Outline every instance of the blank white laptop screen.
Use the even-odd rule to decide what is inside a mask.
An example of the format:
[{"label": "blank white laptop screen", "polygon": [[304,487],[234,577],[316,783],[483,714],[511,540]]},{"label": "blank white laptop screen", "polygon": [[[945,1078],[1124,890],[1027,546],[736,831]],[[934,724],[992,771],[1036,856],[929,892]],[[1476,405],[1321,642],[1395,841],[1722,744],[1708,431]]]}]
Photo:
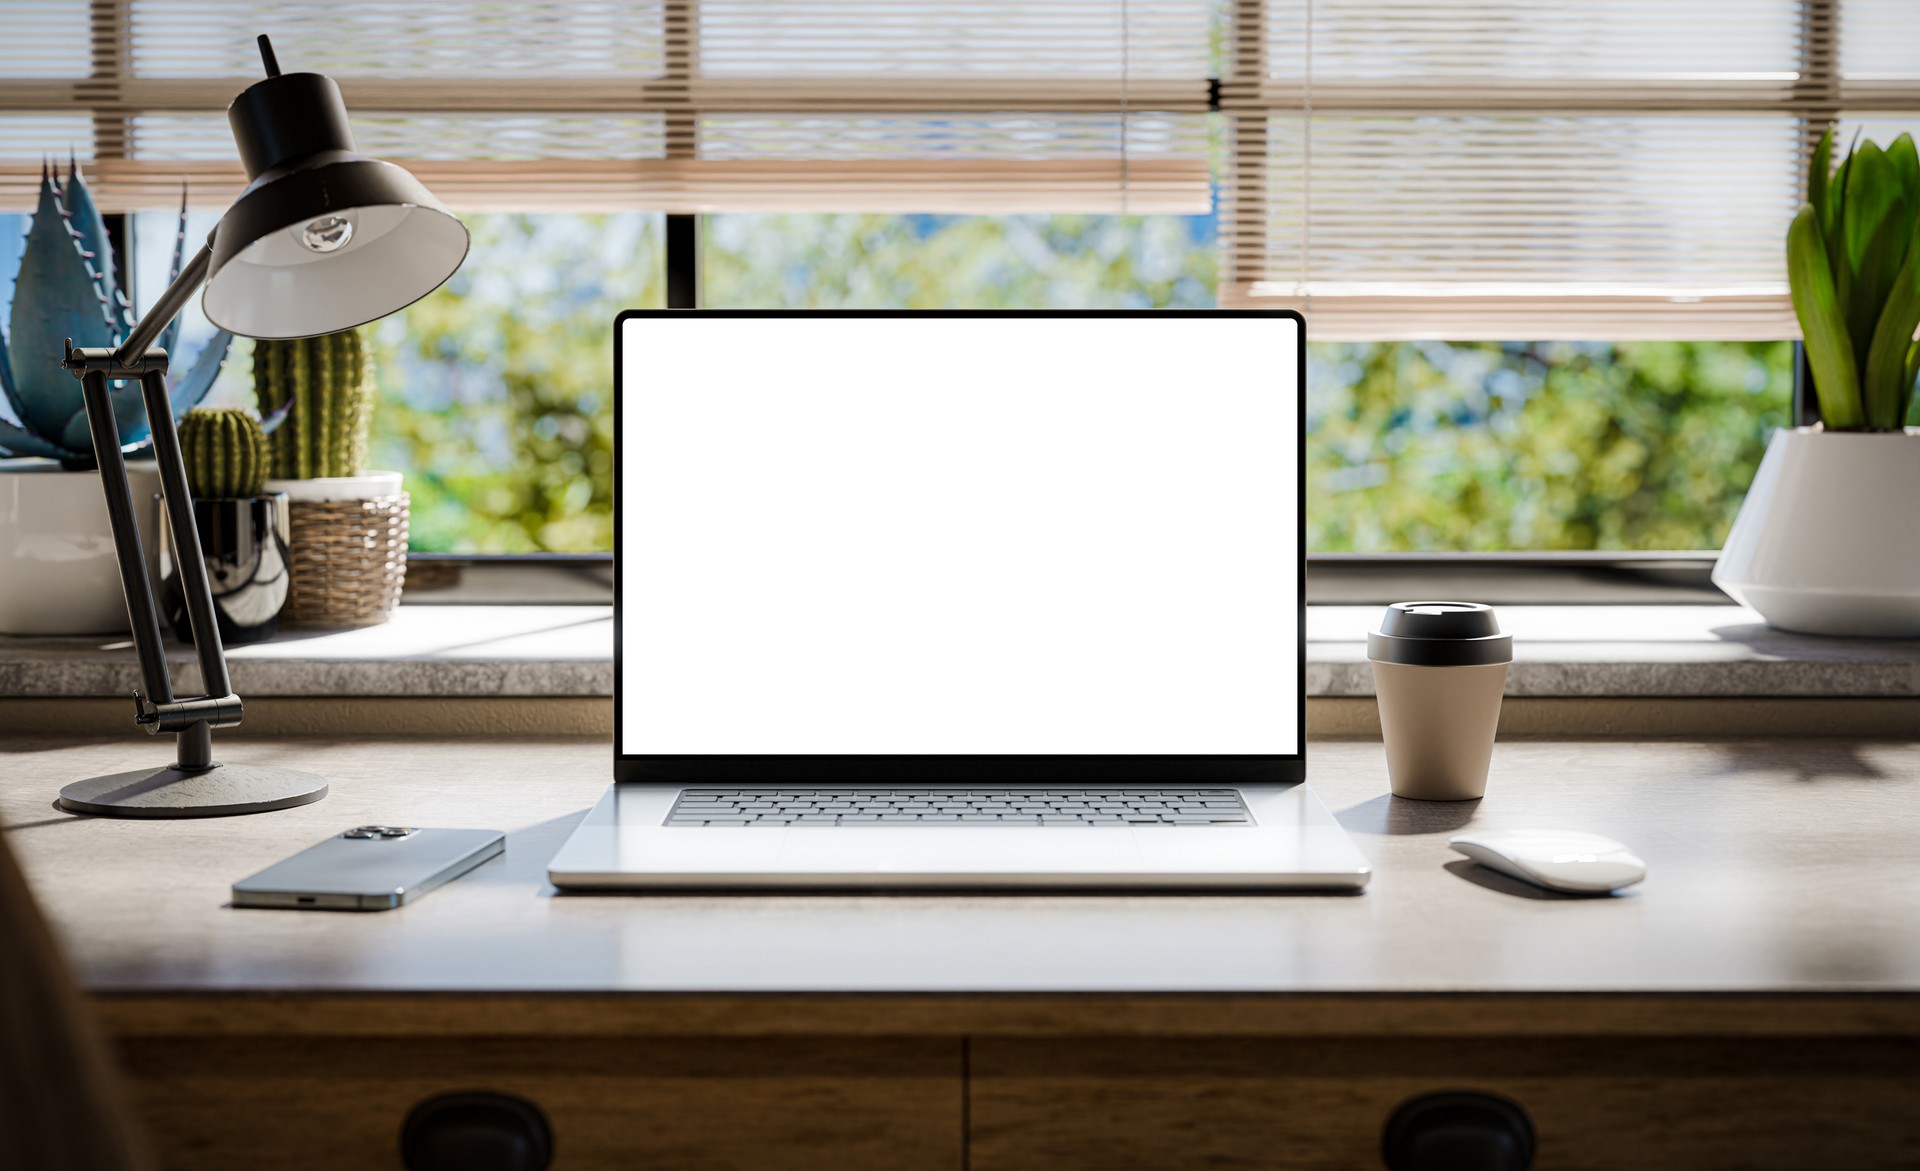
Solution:
[{"label": "blank white laptop screen", "polygon": [[1300,738],[1300,324],[1292,317],[1215,314],[741,315],[689,313],[622,315],[618,412],[621,688],[617,753],[623,756],[786,755],[1296,755]]}]

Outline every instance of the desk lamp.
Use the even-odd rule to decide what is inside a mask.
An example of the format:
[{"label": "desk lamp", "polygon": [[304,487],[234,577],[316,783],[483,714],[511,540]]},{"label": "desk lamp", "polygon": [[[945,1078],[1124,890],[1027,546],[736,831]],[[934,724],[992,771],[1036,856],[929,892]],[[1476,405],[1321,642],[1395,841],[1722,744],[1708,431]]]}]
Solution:
[{"label": "desk lamp", "polygon": [[[168,353],[151,345],[203,284],[204,313],[213,324],[237,335],[273,340],[335,333],[385,317],[434,291],[458,269],[468,249],[468,231],[406,169],[357,155],[340,89],[329,77],[311,73],[281,74],[267,36],[257,38],[267,77],[241,93],[227,113],[250,183],[176,279],[117,348],[75,348],[68,340],[63,366],[80,380],[144,686],[134,692],[136,723],[150,734],[174,733],[177,756],[174,764],[78,781],[63,788],[58,804],[69,811],[93,815],[148,818],[215,816],[272,810],[316,802],[328,792],[323,777],[291,769],[215,762],[212,755],[212,730],[241,723],[243,703],[232,691],[165,378]],[[196,699],[174,697],[109,392],[110,381],[139,380],[205,693]]]}]

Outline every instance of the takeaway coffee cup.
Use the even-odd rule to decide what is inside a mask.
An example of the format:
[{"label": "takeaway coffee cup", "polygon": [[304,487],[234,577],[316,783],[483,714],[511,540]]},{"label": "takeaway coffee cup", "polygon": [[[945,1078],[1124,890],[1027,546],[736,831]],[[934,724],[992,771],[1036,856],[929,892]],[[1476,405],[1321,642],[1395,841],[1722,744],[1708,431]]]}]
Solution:
[{"label": "takeaway coffee cup", "polygon": [[1408,602],[1391,605],[1368,643],[1393,795],[1424,800],[1468,800],[1483,797],[1512,647],[1512,636],[1502,633],[1490,606],[1462,602]]}]

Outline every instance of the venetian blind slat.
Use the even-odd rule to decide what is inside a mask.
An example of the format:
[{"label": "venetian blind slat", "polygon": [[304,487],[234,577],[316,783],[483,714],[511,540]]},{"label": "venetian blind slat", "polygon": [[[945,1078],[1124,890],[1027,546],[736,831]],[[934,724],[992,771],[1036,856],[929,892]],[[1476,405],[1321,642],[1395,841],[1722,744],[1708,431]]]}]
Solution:
[{"label": "venetian blind slat", "polygon": [[1213,0],[408,0],[19,0],[6,6],[10,53],[0,70],[0,207],[30,207],[42,159],[74,152],[108,210],[168,204],[186,175],[199,206],[222,207],[242,182],[222,111],[259,74],[253,34],[273,35],[284,68],[326,72],[342,85],[363,150],[410,166],[455,209],[728,211],[775,210],[1206,212],[1211,205],[1207,125]]},{"label": "venetian blind slat", "polygon": [[1809,147],[1829,120],[1885,141],[1920,124],[1920,5],[1910,0],[1232,0],[1222,98],[1229,148],[1221,211],[1225,305],[1302,307],[1316,339],[1775,338],[1798,336],[1784,273],[1784,229],[1801,202]]}]

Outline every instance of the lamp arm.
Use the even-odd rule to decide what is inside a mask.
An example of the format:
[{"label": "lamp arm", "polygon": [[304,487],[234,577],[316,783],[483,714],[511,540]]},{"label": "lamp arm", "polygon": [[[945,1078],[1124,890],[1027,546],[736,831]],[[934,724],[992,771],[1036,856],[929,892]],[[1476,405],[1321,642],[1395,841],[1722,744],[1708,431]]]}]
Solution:
[{"label": "lamp arm", "polygon": [[134,325],[126,340],[113,353],[114,363],[124,369],[135,369],[145,358],[149,347],[186,306],[194,294],[206,280],[211,259],[211,244],[209,240],[184,266],[179,275],[163,292],[150,311]]},{"label": "lamp arm", "polygon": [[[81,381],[91,437],[103,485],[132,632],[145,687],[136,704],[136,721],[151,733],[174,732],[179,736],[177,770],[193,774],[213,768],[211,730],[240,723],[242,704],[232,690],[179,442],[165,380],[168,355],[150,346],[206,280],[211,257],[210,245],[201,248],[117,349],[73,347],[70,339],[63,366]],[[162,641],[158,609],[137,526],[109,384],[123,379],[140,382],[177,570],[205,690],[204,698],[179,700],[173,694]]]}]

